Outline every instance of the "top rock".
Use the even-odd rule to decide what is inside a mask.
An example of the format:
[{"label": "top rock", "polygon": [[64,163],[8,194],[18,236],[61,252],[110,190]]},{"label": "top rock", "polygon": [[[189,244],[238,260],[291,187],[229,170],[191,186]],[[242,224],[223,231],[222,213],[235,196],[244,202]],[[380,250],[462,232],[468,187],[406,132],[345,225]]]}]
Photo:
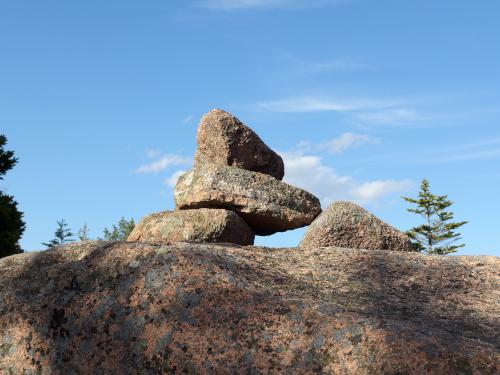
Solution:
[{"label": "top rock", "polygon": [[229,113],[219,109],[214,109],[203,116],[200,122],[197,133],[197,143],[198,147],[195,156],[195,166],[207,164],[214,164],[224,166],[231,166],[269,175],[279,180],[283,179],[284,173],[284,164],[282,158],[265,144],[254,131],[241,122],[241,121]]}]

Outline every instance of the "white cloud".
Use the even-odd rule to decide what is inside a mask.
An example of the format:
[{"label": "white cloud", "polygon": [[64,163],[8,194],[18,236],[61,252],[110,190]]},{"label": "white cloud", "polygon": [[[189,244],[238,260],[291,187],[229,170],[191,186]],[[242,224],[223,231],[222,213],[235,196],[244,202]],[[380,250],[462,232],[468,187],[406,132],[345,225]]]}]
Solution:
[{"label": "white cloud", "polygon": [[251,9],[271,9],[276,8],[297,9],[312,8],[348,2],[350,0],[201,0],[196,3],[201,7],[216,10],[222,10],[229,11]]},{"label": "white cloud", "polygon": [[363,112],[355,114],[355,118],[364,123],[387,125],[405,123],[415,121],[420,119],[415,110],[403,108],[391,108],[389,109]]},{"label": "white cloud", "polygon": [[413,183],[408,180],[403,181],[389,180],[377,180],[375,181],[367,182],[351,188],[350,193],[356,199],[361,202],[371,202],[376,201],[382,197],[393,194],[394,193],[398,193],[409,190],[413,187]]},{"label": "white cloud", "polygon": [[324,98],[313,96],[301,96],[303,97],[286,98],[286,99],[271,101],[265,101],[257,103],[257,109],[274,112],[329,112],[352,112],[387,109],[392,108],[399,104],[397,101],[389,100],[359,99],[347,100]]},{"label": "white cloud", "polygon": [[371,136],[365,134],[361,134],[346,132],[347,133],[342,133],[339,137],[326,142],[319,145],[319,149],[323,149],[333,154],[340,154],[348,149],[358,147],[364,144],[375,144],[380,142],[380,139],[371,137]]},{"label": "white cloud", "polygon": [[186,170],[177,170],[170,176],[164,180],[164,184],[169,187],[174,188],[176,185],[179,177],[185,173],[186,173]]},{"label": "white cloud", "polygon": [[137,168],[134,172],[139,173],[157,173],[163,171],[171,166],[188,165],[192,164],[192,158],[180,156],[175,154],[167,154],[162,156],[158,159],[148,164],[143,165]]},{"label": "white cloud", "polygon": [[351,177],[339,175],[334,169],[323,164],[320,157],[293,152],[281,154],[285,163],[285,181],[291,184],[302,188],[314,194],[319,197],[324,207],[336,200],[348,200],[356,202],[360,204],[378,204],[382,199],[394,194],[409,190],[413,185],[411,181],[407,180],[402,181],[394,180],[377,180],[360,183]]},{"label": "white cloud", "polygon": [[254,110],[263,111],[287,113],[335,112],[349,117],[360,125],[406,125],[420,121],[430,119],[433,117],[419,115],[416,110],[407,107],[404,100],[388,99],[374,99],[367,98],[363,99],[349,98],[340,99],[315,96],[298,96],[278,100],[264,101],[254,104]]},{"label": "white cloud", "polygon": [[161,156],[162,155],[162,151],[159,149],[147,149],[146,152],[146,156],[149,158],[157,158]]}]

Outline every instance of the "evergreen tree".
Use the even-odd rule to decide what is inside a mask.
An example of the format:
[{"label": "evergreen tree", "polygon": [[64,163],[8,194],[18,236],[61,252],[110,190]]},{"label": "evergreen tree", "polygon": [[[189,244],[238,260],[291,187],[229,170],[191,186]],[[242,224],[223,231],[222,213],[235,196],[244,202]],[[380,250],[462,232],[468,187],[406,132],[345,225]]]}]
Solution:
[{"label": "evergreen tree", "polygon": [[135,224],[134,219],[126,220],[123,216],[116,225],[113,225],[111,230],[105,228],[103,232],[103,238],[99,238],[100,240],[113,241],[125,241],[134,228]]},{"label": "evergreen tree", "polygon": [[42,243],[42,245],[49,247],[47,248],[52,248],[56,246],[62,245],[66,243],[75,241],[71,238],[74,236],[64,219],[56,222],[58,226],[54,235],[54,239],[53,239],[47,243]]},{"label": "evergreen tree", "polygon": [[7,141],[6,137],[4,135],[0,135],[0,180],[3,180],[3,176],[5,175],[7,171],[11,170],[17,163],[18,159],[14,157],[14,152],[12,151],[8,151],[4,150],[4,146],[6,145]]},{"label": "evergreen tree", "polygon": [[460,222],[453,222],[454,214],[445,210],[454,203],[449,200],[447,195],[435,195],[430,192],[429,183],[425,178],[421,183],[420,190],[417,198],[401,197],[407,202],[416,205],[416,208],[409,208],[408,211],[422,216],[424,220],[424,224],[410,229],[407,233],[412,240],[417,251],[424,251],[429,254],[434,255],[444,255],[456,252],[458,248],[465,246],[464,244],[456,244],[456,242],[461,240],[461,234],[455,231],[468,222],[464,221]]},{"label": "evergreen tree", "polygon": [[[19,245],[19,241],[25,229],[25,224],[22,219],[23,213],[17,209],[17,202],[10,196],[0,192],[0,258],[3,257],[23,252]],[[14,167],[18,160],[18,159],[14,157],[14,152],[4,150],[7,140],[4,135],[0,135],[0,180],[2,180],[7,172]]]},{"label": "evergreen tree", "polygon": [[78,237],[80,241],[85,241],[90,240],[89,234],[90,230],[87,224],[85,222],[81,229],[79,229],[78,233]]}]

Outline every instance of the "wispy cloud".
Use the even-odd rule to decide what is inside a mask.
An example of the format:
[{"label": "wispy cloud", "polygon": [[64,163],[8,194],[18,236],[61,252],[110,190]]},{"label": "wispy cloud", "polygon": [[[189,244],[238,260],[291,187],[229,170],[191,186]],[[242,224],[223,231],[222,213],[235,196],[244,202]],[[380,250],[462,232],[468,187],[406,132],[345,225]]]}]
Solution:
[{"label": "wispy cloud", "polygon": [[314,8],[348,2],[350,0],[200,0],[195,3],[201,7],[216,10],[232,11],[237,10],[260,9],[274,9],[278,8],[283,9],[297,9]]},{"label": "wispy cloud", "polygon": [[488,139],[463,144],[451,146],[444,149],[445,151],[450,152],[465,151],[483,149],[490,147],[500,146],[500,138],[492,138]]},{"label": "wispy cloud", "polygon": [[343,133],[338,137],[323,143],[322,143],[317,147],[321,150],[325,150],[333,154],[340,154],[351,148],[356,148],[364,144],[376,144],[381,142],[380,138],[375,138],[365,134],[361,134],[349,132],[345,132],[347,133]]},{"label": "wispy cloud", "polygon": [[352,112],[374,110],[388,109],[396,107],[399,103],[393,100],[359,99],[346,100],[338,99],[332,99],[313,96],[302,96],[270,101],[264,101],[257,103],[256,108],[262,110],[276,112],[288,112],[292,113],[297,112],[347,112]]},{"label": "wispy cloud", "polygon": [[315,74],[342,71],[352,71],[367,70],[372,68],[371,65],[349,58],[339,58],[331,60],[312,62],[314,61],[307,61],[289,56],[285,58],[287,63],[290,67],[289,69],[292,73]]},{"label": "wispy cloud", "polygon": [[422,117],[418,115],[416,111],[412,109],[402,108],[389,108],[386,109],[356,113],[355,118],[361,122],[366,123],[380,125],[389,125],[413,122],[417,120],[422,119]]},{"label": "wispy cloud", "polygon": [[448,155],[436,155],[436,156],[409,161],[410,164],[435,164],[455,162],[461,162],[477,160],[494,159],[500,157],[500,147],[481,150],[474,150],[466,152],[455,153]]},{"label": "wispy cloud", "polygon": [[370,204],[374,205],[379,204],[381,200],[397,193],[408,191],[413,187],[413,183],[409,180],[376,180],[364,182],[358,182],[353,177],[340,175],[332,168],[323,164],[322,160],[319,156],[307,155],[296,152],[286,152],[281,154],[284,159],[286,170],[285,180],[293,185],[301,187],[317,195],[325,206],[336,200],[350,200],[362,204]]},{"label": "wispy cloud", "polygon": [[500,138],[493,138],[484,140],[450,146],[446,146],[435,148],[425,148],[419,152],[417,156],[403,158],[393,155],[384,157],[378,161],[390,162],[398,164],[408,165],[437,164],[454,163],[481,160],[495,159],[500,158]]},{"label": "wispy cloud", "polygon": [[149,158],[157,158],[161,156],[162,155],[162,151],[159,149],[147,149],[146,152],[146,156]]},{"label": "wispy cloud", "polygon": [[187,124],[193,121],[194,117],[194,115],[190,115],[186,116],[183,120],[183,123],[186,124]]},{"label": "wispy cloud", "polygon": [[407,125],[422,120],[431,118],[418,114],[416,110],[412,108],[408,108],[407,103],[401,99],[343,99],[329,98],[314,96],[302,96],[268,101],[262,101],[255,104],[254,109],[258,111],[262,111],[286,113],[303,113],[326,112],[334,112],[348,116],[359,124],[374,125]]},{"label": "wispy cloud", "polygon": [[186,174],[186,170],[177,170],[170,176],[165,179],[164,182],[165,185],[171,188],[173,188],[175,187],[180,176],[182,176],[185,172]]},{"label": "wispy cloud", "polygon": [[157,173],[165,170],[171,166],[190,165],[192,162],[192,158],[173,154],[158,155],[157,153],[149,154],[150,155],[157,155],[153,157],[158,157],[158,159],[150,163],[139,166],[139,167],[133,171],[141,174],[146,173]]},{"label": "wispy cloud", "polygon": [[350,59],[339,59],[335,60],[327,61],[312,63],[307,63],[303,64],[303,68],[310,71],[315,71],[319,72],[337,70],[363,70],[372,68],[369,64],[363,63]]}]

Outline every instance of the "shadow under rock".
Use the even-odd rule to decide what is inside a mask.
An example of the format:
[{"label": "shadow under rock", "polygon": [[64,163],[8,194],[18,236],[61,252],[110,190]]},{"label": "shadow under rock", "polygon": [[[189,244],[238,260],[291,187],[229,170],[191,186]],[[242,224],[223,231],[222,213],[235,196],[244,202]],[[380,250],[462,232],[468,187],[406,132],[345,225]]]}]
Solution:
[{"label": "shadow under rock", "polygon": [[[486,276],[473,271],[470,265],[463,264],[458,258],[389,252],[390,256],[384,251],[362,251],[357,256],[358,262],[350,262],[348,267],[342,268],[353,288],[349,293],[351,300],[358,301],[364,312],[377,316],[413,322],[423,327],[424,331],[430,329],[444,330],[456,336],[485,341],[500,349],[500,342],[498,336],[500,329],[500,322],[494,312],[490,311],[483,314],[478,310],[481,306],[475,304],[483,302],[480,294],[487,295],[490,288]],[[495,303],[490,300],[490,307]]]}]

